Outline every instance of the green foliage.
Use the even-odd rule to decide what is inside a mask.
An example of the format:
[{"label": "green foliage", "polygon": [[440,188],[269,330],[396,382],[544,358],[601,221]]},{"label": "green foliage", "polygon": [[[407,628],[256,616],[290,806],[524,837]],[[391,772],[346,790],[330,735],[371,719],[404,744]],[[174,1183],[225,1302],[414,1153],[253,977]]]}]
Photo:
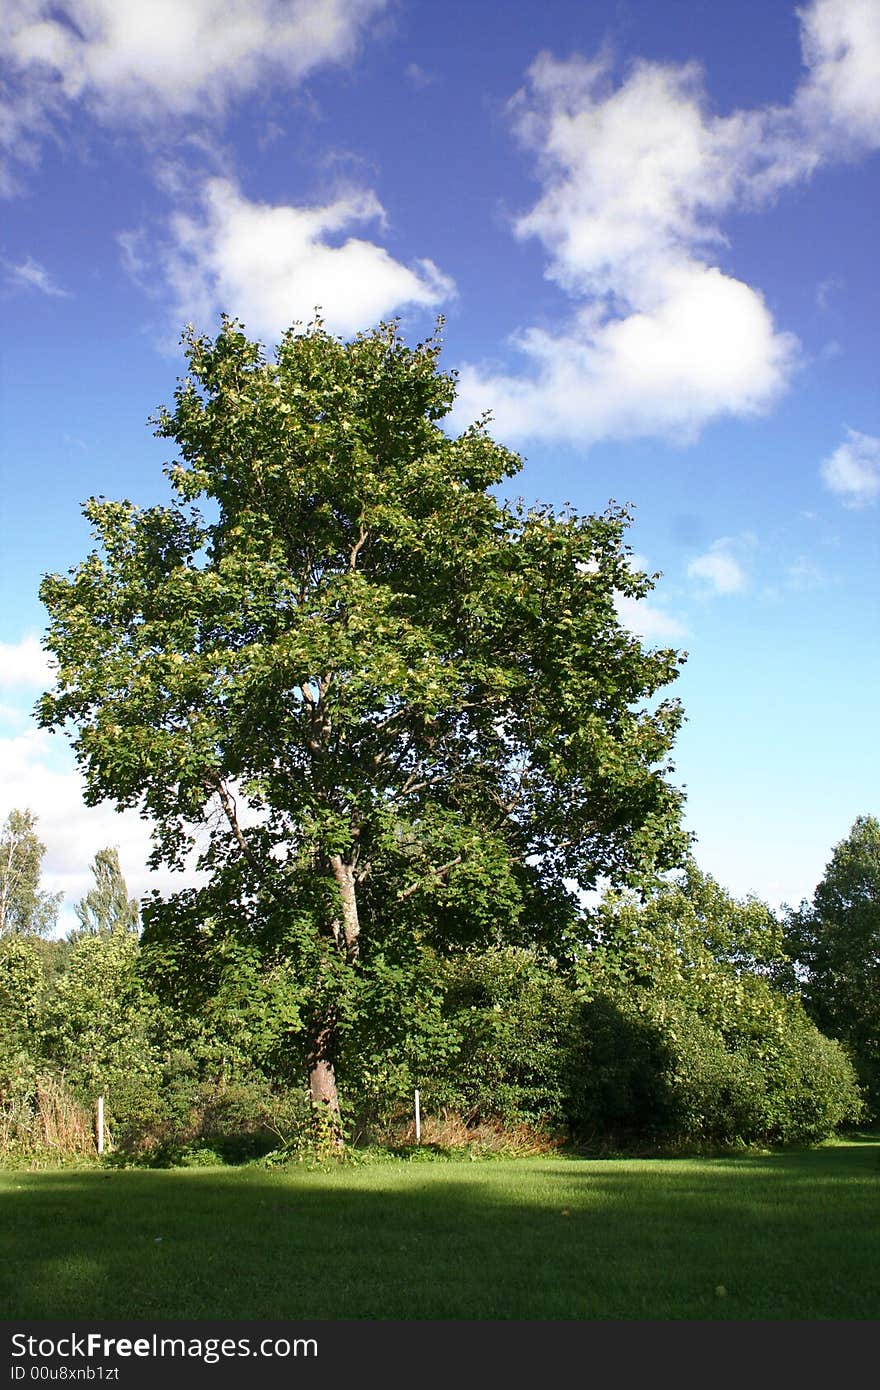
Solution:
[{"label": "green foliage", "polygon": [[753,899],[738,903],[692,865],[679,883],[661,888],[644,904],[614,895],[605,900],[592,922],[592,950],[582,958],[579,974],[586,1000],[581,1014],[572,1113],[573,1125],[585,1135],[610,1132],[671,1142],[733,1143],[814,1141],[860,1114],[860,1098],[851,1064],[840,1046],[822,1035],[807,1016],[797,995],[785,993],[773,979],[782,954],[782,930],[769,908]]},{"label": "green foliage", "polygon": [[40,876],[45,847],[36,834],[36,818],[31,811],[12,809],[0,832],[0,939],[11,936],[44,936],[51,934],[63,894],[51,894],[40,890]]},{"label": "green foliage", "polygon": [[88,1113],[84,1112],[67,1085],[62,1072],[54,1071],[43,1052],[42,1025],[65,954],[64,943],[46,941],[30,935],[13,935],[0,940],[0,1152],[5,1160],[49,1152],[60,1158],[92,1151],[93,1131]]},{"label": "green foliage", "polygon": [[535,1124],[564,1125],[565,1067],[574,997],[551,958],[533,949],[502,946],[480,952],[464,952],[444,957],[425,947],[408,971],[396,970],[391,980],[387,963],[364,974],[376,997],[365,996],[362,1018],[345,1035],[340,1060],[353,1131],[359,1137],[384,1131],[397,1120],[412,1118],[414,1088],[419,1087],[425,1116],[443,1114],[468,1126]]},{"label": "green foliage", "polygon": [[138,971],[139,940],[133,933],[119,931],[109,934],[83,935],[73,943],[67,965],[46,1003],[41,1024],[41,1042],[44,1058],[64,1074],[76,1097],[90,1106],[99,1094],[106,1097],[105,1117],[111,1134],[129,1129],[134,1115],[161,1105],[162,1076],[161,1059],[155,1040],[156,1014],[154,1001],[144,989]]},{"label": "green foliage", "polygon": [[80,931],[84,934],[107,934],[116,931],[137,933],[139,922],[139,907],[136,899],[129,899],[127,888],[120,866],[117,848],[106,848],[97,852],[92,865],[95,885],[75,907],[75,912],[80,924]]},{"label": "green foliage", "polygon": [[6,1042],[17,1035],[26,1036],[35,1028],[39,1020],[41,1000],[45,984],[45,973],[43,957],[38,944],[32,939],[13,936],[0,942],[0,1039]]},{"label": "green foliage", "polygon": [[365,961],[359,974],[356,1000],[351,1000],[341,1038],[339,1069],[345,1101],[343,1111],[351,1137],[358,1139],[382,1130],[399,1114],[411,1114],[415,1086],[424,1086],[426,1077],[446,1073],[456,1052],[456,1038],[442,1009],[442,999],[433,952],[422,952],[375,954]]},{"label": "green foliage", "polygon": [[115,1149],[123,1162],[135,1161],[152,1167],[201,1166],[244,1163],[273,1154],[279,1159],[300,1157],[314,1150],[314,1116],[306,1091],[278,1091],[258,1074],[214,1083],[199,1075],[191,1054],[171,1055],[161,1087],[143,1095],[142,1106],[130,1105],[125,1126],[117,1130]]},{"label": "green foliage", "polygon": [[[539,948],[504,945],[443,955],[414,939],[412,923],[396,922],[410,954],[385,924],[386,951],[366,951],[340,1017],[339,1067],[346,1094],[345,1121],[352,1138],[381,1133],[412,1116],[412,1089],[418,1085],[433,1144],[491,1135],[495,1147],[522,1125],[554,1135],[569,1127],[584,1140],[672,1146],[814,1141],[859,1114],[853,1069],[840,1045],[820,1035],[795,994],[781,989],[775,977],[781,931],[772,913],[754,900],[739,904],[691,866],[683,877],[641,902],[628,895],[610,895],[584,926],[576,977]],[[115,1154],[149,1164],[237,1162],[272,1153],[274,1162],[313,1156],[329,1145],[291,1061],[304,1045],[306,991],[283,950],[270,965],[266,947],[192,920],[190,932],[142,944],[126,931],[81,935],[71,944],[12,937],[0,946],[0,1119],[6,1153],[52,1145],[55,1152],[79,1153],[92,1142],[94,1097],[103,1093]]]},{"label": "green foliage", "polygon": [[427,1068],[422,1081],[426,1105],[455,1111],[472,1124],[495,1119],[511,1125],[523,1122],[545,1122],[558,1129],[564,1122],[569,1079],[570,1040],[575,1013],[575,995],[550,958],[528,949],[507,947],[474,955],[464,955],[436,962],[437,982],[442,994],[442,1014],[451,1036],[444,1065]]},{"label": "green foliage", "polygon": [[289,965],[303,1027],[288,1024],[299,1067],[334,1066],[370,1007],[383,1011],[378,989],[411,969],[414,940],[440,950],[545,939],[559,931],[562,883],[590,889],[600,875],[639,883],[679,860],[686,840],[679,823],[680,794],[665,781],[666,761],[682,714],[676,701],[655,698],[678,672],[678,652],[645,649],[617,618],[617,595],[644,596],[653,581],[630,567],[623,508],[588,517],[499,501],[494,489],[522,466],[478,424],[452,439],[440,428],[454,397],[454,379],[439,370],[436,339],[408,349],[390,324],[343,344],[317,324],[285,334],[273,362],[230,320],[214,340],[187,334],[188,375],[156,422],[159,436],[175,441],[180,457],[166,468],[174,500],[148,508],[93,497],[84,508],[98,545],[74,572],[46,577],[40,590],[51,619],[47,641],[58,662],[57,685],[38,705],[42,727],[72,726],[88,801],[140,807],[156,824],[153,862],[180,865],[198,833],[207,886],[145,911],[145,940],[169,949],[206,931],[214,943],[238,940],[268,975]]},{"label": "green foliage", "polygon": [[820,1034],[796,1001],[771,995],[766,981],[756,980],[752,1017],[741,1014],[722,1028],[713,1025],[695,1004],[657,990],[642,989],[634,996],[619,988],[595,994],[583,1010],[579,1031],[581,1051],[573,1070],[571,1121],[576,1132],[595,1141],[611,1135],[630,1141],[650,1141],[673,1146],[683,1143],[697,1146],[813,1142],[830,1136],[841,1124],[857,1120],[862,1109],[852,1067],[840,1045]]},{"label": "green foliage", "polygon": [[283,1083],[292,1081],[291,1042],[305,1030],[301,1009],[306,990],[296,974],[292,960],[280,949],[225,928],[214,920],[201,921],[202,895],[179,895],[170,905],[147,904],[144,915],[151,929],[141,944],[139,968],[144,987],[155,993],[161,1003],[165,1045],[191,1052],[210,1073],[224,1078],[255,1068]]},{"label": "green foliage", "polygon": [[199,1156],[211,1150],[224,1161],[240,1161],[271,1150],[304,1153],[315,1140],[311,1108],[300,1086],[285,1085],[276,1064],[292,1014],[282,980],[252,963],[240,942],[216,953],[212,994],[190,1013],[185,991],[169,1006],[147,983],[138,936],[117,923],[116,930],[76,933],[70,942],[50,942],[15,935],[0,942],[0,1151],[6,1156],[52,1154],[59,1157],[94,1153],[95,1098],[103,1094],[112,1155],[157,1163],[205,1161]]},{"label": "green foliage", "polygon": [[874,1118],[880,1116],[880,824],[874,816],[859,816],[845,839],[836,846],[812,901],[787,915],[786,936],[790,953],[803,979],[804,998],[809,1012],[822,1030],[845,1044],[854,1059]]},{"label": "green foliage", "polygon": [[34,1047],[34,1036],[39,1023],[45,983],[43,960],[37,944],[32,938],[15,935],[0,940],[0,1101],[4,1100],[16,1087],[33,1080],[38,1070],[38,1060]]}]

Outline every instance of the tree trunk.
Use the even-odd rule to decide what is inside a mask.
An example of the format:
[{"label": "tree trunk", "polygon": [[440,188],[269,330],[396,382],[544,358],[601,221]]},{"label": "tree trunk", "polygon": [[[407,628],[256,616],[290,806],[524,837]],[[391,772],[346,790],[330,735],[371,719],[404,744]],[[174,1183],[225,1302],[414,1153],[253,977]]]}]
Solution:
[{"label": "tree trunk", "polygon": [[342,914],[341,931],[346,957],[350,963],[356,961],[359,954],[359,923],[354,868],[352,864],[343,860],[340,854],[330,855],[330,865],[340,893]]},{"label": "tree trunk", "polygon": [[333,1055],[335,1048],[335,1027],[329,1021],[317,1024],[311,1037],[308,1056],[309,1089],[320,1131],[319,1137],[325,1137],[325,1132],[334,1148],[341,1149],[344,1143]]},{"label": "tree trunk", "polygon": [[[326,1017],[318,1019],[311,1035],[308,1058],[309,1086],[312,1102],[322,1130],[325,1123],[333,1147],[340,1150],[344,1145],[334,1061],[337,1041],[337,1031],[334,1019]],[[339,892],[339,907],[332,921],[332,935],[337,948],[344,956],[349,965],[355,965],[359,952],[359,925],[354,866],[337,854],[329,855],[329,864]]]}]

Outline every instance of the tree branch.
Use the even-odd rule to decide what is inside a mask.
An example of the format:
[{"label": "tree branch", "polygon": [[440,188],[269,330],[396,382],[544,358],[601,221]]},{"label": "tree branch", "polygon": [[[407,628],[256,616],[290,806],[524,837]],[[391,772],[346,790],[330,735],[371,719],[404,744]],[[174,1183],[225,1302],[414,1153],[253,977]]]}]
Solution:
[{"label": "tree branch", "polygon": [[254,855],[244,836],[237,818],[237,808],[235,800],[219,775],[213,781],[213,789],[218,795],[228,822],[242,854],[249,866],[265,885],[272,896],[279,902],[284,902],[283,897],[276,890],[269,878],[264,875],[259,861]]},{"label": "tree branch", "polygon": [[422,887],[426,886],[430,881],[443,878],[454,867],[461,863],[463,856],[459,854],[445,864],[434,869],[408,887],[397,894],[398,901],[402,901],[408,898]]},{"label": "tree branch", "polygon": [[366,542],[369,536],[369,531],[361,524],[360,534],[358,540],[352,549],[349,556],[349,571],[352,572],[356,569],[357,558],[360,551]]}]

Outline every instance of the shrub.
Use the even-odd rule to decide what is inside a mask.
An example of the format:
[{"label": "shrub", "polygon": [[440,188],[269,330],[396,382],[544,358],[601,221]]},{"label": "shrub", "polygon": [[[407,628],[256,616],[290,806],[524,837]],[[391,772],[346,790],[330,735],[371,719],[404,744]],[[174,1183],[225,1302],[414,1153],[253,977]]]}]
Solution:
[{"label": "shrub", "polygon": [[582,1007],[579,1032],[579,1055],[574,1066],[569,1118],[576,1135],[593,1138],[611,1133],[627,1140],[648,1140],[655,1143],[701,1145],[768,1144],[819,1141],[842,1123],[859,1118],[860,1100],[852,1065],[839,1045],[823,1037],[808,1020],[798,1001],[778,998],[766,1029],[714,1025],[687,1001],[666,996],[658,990],[644,989],[631,993],[620,990],[599,993]]},{"label": "shrub", "polygon": [[441,1064],[425,1069],[420,1082],[426,1108],[460,1114],[472,1125],[499,1120],[505,1127],[535,1123],[558,1126],[563,1123],[567,1090],[568,1055],[575,1004],[574,992],[550,959],[528,949],[507,947],[437,962],[437,982],[441,995],[441,1011],[449,1029],[450,1047]]},{"label": "shrub", "polygon": [[609,895],[586,923],[586,949],[577,966],[583,997],[574,1056],[570,1119],[578,1134],[592,1134],[606,1130],[668,1143],[719,1144],[810,1142],[824,1138],[861,1111],[854,1070],[844,1050],[821,1035],[807,1016],[786,963],[781,925],[767,906],[754,899],[736,901],[691,863],[678,882],[665,884],[643,903],[631,895]]}]

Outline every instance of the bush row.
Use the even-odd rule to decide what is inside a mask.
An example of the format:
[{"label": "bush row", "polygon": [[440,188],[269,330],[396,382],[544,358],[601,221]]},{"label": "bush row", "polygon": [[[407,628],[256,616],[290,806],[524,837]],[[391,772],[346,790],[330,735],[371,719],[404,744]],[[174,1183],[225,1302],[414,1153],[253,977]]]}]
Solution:
[{"label": "bush row", "polygon": [[[413,1090],[419,1088],[424,1115],[471,1132],[493,1126],[540,1131],[585,1145],[710,1146],[814,1142],[860,1117],[861,1103],[853,1066],[842,1045],[823,1036],[807,1016],[784,956],[777,921],[762,904],[733,902],[711,880],[694,873],[647,900],[608,897],[556,959],[536,948],[506,947],[442,956],[423,945],[392,971],[381,957],[363,959],[361,1006],[344,1016],[338,1074],[349,1133],[356,1142],[387,1138],[412,1123]],[[116,1152],[158,1162],[204,1155],[235,1161],[272,1152],[301,1154],[314,1142],[314,1118],[305,1091],[305,1048],[296,982],[288,969],[265,969],[253,949],[221,940],[200,960],[198,988],[183,988],[180,973],[165,980],[134,932],[110,930],[63,943],[16,937],[0,942],[0,1148],[6,1155],[93,1150],[95,1096],[105,1095],[106,1118]]]}]

